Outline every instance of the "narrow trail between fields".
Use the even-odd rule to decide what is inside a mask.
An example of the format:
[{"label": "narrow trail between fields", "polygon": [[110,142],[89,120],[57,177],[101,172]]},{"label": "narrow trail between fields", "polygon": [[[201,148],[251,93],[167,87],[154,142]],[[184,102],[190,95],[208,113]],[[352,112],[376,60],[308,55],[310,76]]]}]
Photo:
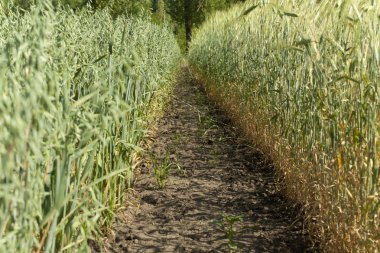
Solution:
[{"label": "narrow trail between fields", "polygon": [[[273,168],[261,153],[248,145],[220,111],[211,103],[200,86],[192,78],[188,70],[184,69],[178,80],[173,99],[165,115],[159,122],[152,134],[148,145],[149,153],[145,154],[139,167],[134,189],[129,195],[129,200],[117,219],[113,227],[113,241],[108,248],[109,252],[277,252],[312,252],[299,211],[284,199],[276,186]],[[168,165],[172,163],[170,175],[163,190],[158,187],[153,171],[153,167]],[[231,251],[237,246],[237,250]]]}]

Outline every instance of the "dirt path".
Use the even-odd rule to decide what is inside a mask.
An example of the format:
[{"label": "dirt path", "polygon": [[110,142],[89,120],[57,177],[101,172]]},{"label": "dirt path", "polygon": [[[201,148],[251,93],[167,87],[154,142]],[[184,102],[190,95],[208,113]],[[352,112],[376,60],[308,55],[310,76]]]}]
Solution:
[{"label": "dirt path", "polygon": [[[261,153],[247,145],[219,110],[211,104],[199,86],[195,84],[188,73],[184,73],[179,79],[174,98],[164,118],[160,121],[152,139],[151,148],[140,168],[141,172],[137,179],[134,192],[121,216],[114,226],[114,241],[108,251],[114,252],[227,252],[237,244],[239,252],[312,252],[303,228],[302,220],[294,208],[290,208],[276,188],[271,165],[266,162]],[[173,165],[165,188],[159,189],[152,172],[152,167],[164,166],[166,155]],[[231,222],[235,231],[228,241],[229,224],[227,220],[231,220],[240,216],[242,221]],[[181,169],[177,170],[177,164]]]}]

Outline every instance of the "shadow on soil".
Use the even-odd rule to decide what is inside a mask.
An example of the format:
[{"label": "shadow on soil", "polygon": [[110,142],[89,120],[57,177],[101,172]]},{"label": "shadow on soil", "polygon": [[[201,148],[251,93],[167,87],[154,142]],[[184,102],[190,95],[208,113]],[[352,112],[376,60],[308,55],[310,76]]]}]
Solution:
[{"label": "shadow on soil", "polygon": [[[272,166],[259,151],[247,145],[225,116],[208,100],[201,87],[192,80],[186,68],[179,78],[174,97],[166,114],[160,121],[152,135],[148,153],[140,167],[133,194],[115,222],[106,251],[111,252],[265,252],[315,252],[304,229],[302,215],[283,198],[277,186]],[[169,154],[169,159],[172,167],[164,189],[158,187],[153,174],[152,157],[159,160],[165,159],[165,154]],[[228,232],[228,225],[222,218],[238,216],[242,219],[234,222]],[[228,238],[228,233],[232,230],[232,237]]]}]

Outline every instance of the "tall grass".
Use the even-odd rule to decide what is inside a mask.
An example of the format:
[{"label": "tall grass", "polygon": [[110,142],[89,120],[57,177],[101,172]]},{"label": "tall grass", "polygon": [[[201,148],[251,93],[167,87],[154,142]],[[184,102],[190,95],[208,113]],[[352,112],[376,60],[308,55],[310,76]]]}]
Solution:
[{"label": "tall grass", "polygon": [[245,5],[239,5],[226,12],[214,14],[197,32],[191,46],[189,59],[194,68],[206,81],[208,89],[220,103],[233,113],[233,117],[255,141],[268,151],[284,176],[289,196],[303,202],[310,217],[310,225],[320,234],[324,249],[333,252],[380,252],[380,223],[379,130],[380,102],[379,97],[380,65],[379,53],[380,43],[380,6],[378,1],[363,0],[337,1],[322,0],[318,1],[278,0],[274,1],[250,1]]},{"label": "tall grass", "polygon": [[120,18],[114,21],[105,11],[94,13],[83,11],[74,13],[62,10],[54,12],[49,1],[40,1],[30,12],[23,14],[0,10],[0,224],[0,252],[77,252],[88,251],[87,239],[96,235],[102,225],[108,225],[112,220],[114,210],[122,204],[123,192],[133,183],[133,154],[139,150],[139,143],[145,131],[151,100],[155,93],[168,85],[180,55],[176,40],[168,30],[139,19]]}]

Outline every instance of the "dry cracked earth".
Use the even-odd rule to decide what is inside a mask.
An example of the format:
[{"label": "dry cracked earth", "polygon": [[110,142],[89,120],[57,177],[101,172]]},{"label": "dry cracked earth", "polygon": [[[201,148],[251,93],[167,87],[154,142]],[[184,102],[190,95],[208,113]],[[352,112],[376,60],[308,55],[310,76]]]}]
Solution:
[{"label": "dry cracked earth", "polygon": [[[159,121],[152,134],[148,144],[149,148],[139,168],[134,188],[129,194],[128,201],[116,220],[104,251],[116,253],[127,252],[280,252],[315,252],[305,230],[302,216],[298,207],[290,203],[283,197],[275,179],[273,167],[260,151],[250,146],[233,126],[225,115],[208,99],[201,86],[192,77],[185,67],[178,79],[173,98],[163,118]],[[153,172],[154,168],[170,166],[170,174],[163,189],[159,188]]]}]

